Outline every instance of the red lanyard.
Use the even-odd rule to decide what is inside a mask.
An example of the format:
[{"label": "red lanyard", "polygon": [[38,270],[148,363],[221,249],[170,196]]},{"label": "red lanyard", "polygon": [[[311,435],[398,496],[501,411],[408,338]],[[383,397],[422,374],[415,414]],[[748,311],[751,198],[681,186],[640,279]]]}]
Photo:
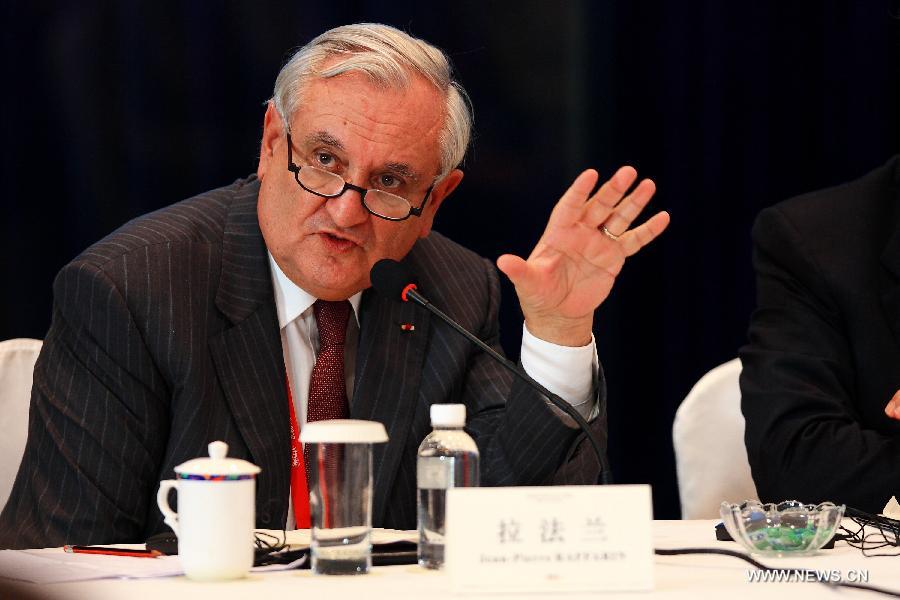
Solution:
[{"label": "red lanyard", "polygon": [[292,502],[297,529],[310,529],[310,520],[309,497],[303,448],[299,438],[299,432],[289,379],[286,378],[287,395],[289,403],[291,438],[291,478],[290,482]]}]

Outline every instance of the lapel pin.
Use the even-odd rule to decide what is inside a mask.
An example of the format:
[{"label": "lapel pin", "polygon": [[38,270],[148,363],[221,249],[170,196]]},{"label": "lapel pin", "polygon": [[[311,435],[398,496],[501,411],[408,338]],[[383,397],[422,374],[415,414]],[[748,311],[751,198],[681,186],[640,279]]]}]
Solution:
[{"label": "lapel pin", "polygon": [[399,328],[403,331],[410,332],[415,330],[415,325],[410,323],[402,323]]}]

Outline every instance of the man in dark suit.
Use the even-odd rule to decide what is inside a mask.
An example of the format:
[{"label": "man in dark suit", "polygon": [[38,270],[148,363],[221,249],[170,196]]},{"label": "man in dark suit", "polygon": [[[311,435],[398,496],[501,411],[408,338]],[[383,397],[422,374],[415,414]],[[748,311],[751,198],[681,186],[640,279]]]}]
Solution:
[{"label": "man in dark suit", "polygon": [[894,157],[886,165],[851,183],[795,198],[761,212],[753,229],[758,306],[749,325],[749,344],[740,351],[743,367],[741,378],[742,409],[746,419],[746,441],[753,477],[761,498],[769,502],[795,498],[807,502],[834,501],[878,514],[891,496],[900,493],[900,300],[900,157]]},{"label": "man in dark suit", "polygon": [[[415,528],[415,448],[429,430],[428,406],[440,402],[466,403],[469,429],[481,450],[484,485],[595,482],[599,466],[576,443],[578,433],[535,394],[419,307],[385,298],[370,290],[369,271],[379,258],[403,259],[420,277],[420,286],[437,306],[498,349],[499,280],[493,265],[430,230],[436,211],[463,178],[458,168],[469,139],[470,114],[442,52],[393,28],[361,24],[330,30],[297,52],[280,73],[266,114],[257,175],[137,219],[88,249],[60,272],[55,283],[54,319],[36,368],[27,447],[11,497],[0,518],[0,547],[139,541],[164,528],[154,499],[158,485],[179,463],[206,453],[206,443],[219,438],[230,445],[229,455],[247,459],[263,468],[257,483],[257,524],[262,527],[292,527],[299,514],[291,482],[299,463],[290,424],[336,415],[382,421],[391,440],[375,449],[374,525]],[[528,260],[506,255],[497,264],[515,284],[526,322],[522,361],[527,370],[582,411],[605,441],[604,387],[592,340],[592,313],[608,294],[625,260],[665,229],[669,216],[662,212],[635,229],[630,225],[654,193],[653,183],[645,179],[626,195],[637,174],[626,166],[592,195],[598,176],[592,169],[579,176],[554,209],[545,233]],[[324,339],[337,330],[337,343]]]}]

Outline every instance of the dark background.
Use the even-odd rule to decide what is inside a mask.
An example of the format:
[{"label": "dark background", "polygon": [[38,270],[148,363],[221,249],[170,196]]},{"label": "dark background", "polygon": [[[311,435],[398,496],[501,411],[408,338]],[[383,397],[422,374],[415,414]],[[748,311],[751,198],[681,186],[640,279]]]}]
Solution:
[{"label": "dark background", "polygon": [[[900,25],[896,0],[789,2],[596,1],[440,2],[135,1],[17,2],[3,4],[2,161],[0,338],[43,337],[49,324],[52,277],[65,262],[128,219],[254,172],[265,102],[288,52],[331,26],[361,21],[390,23],[447,50],[475,105],[475,135],[462,186],[441,211],[436,228],[488,257],[510,252],[526,255],[540,234],[551,206],[578,172],[591,165],[607,176],[625,162],[659,183],[654,207],[672,212],[672,227],[652,246],[628,262],[612,296],[598,311],[595,330],[608,381],[611,422],[610,451],[617,482],[652,482],[657,519],[679,516],[670,423],[680,401],[703,372],[737,355],[753,305],[750,226],[759,209],[790,196],[857,177],[900,151]],[[521,333],[520,314],[510,287],[502,316],[505,347],[516,356]]]}]

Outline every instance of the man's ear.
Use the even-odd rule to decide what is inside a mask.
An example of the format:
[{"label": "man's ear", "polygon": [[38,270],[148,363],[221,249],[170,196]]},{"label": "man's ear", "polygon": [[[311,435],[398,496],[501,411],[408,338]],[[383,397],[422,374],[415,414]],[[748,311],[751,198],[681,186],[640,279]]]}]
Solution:
[{"label": "man's ear", "polygon": [[273,102],[269,101],[264,119],[263,130],[257,174],[258,178],[262,180],[274,159],[275,147],[285,134],[283,121],[275,107]]},{"label": "man's ear", "polygon": [[423,222],[419,234],[420,239],[426,237],[430,232],[432,228],[435,215],[444,200],[453,192],[463,179],[463,172],[459,169],[454,169],[443,179],[435,185],[428,200],[427,206],[420,218]]}]

